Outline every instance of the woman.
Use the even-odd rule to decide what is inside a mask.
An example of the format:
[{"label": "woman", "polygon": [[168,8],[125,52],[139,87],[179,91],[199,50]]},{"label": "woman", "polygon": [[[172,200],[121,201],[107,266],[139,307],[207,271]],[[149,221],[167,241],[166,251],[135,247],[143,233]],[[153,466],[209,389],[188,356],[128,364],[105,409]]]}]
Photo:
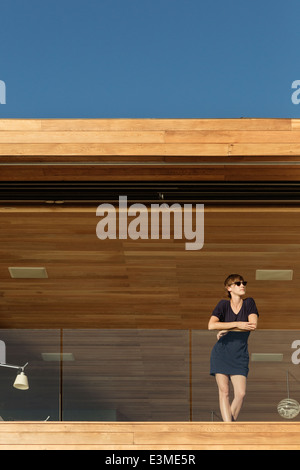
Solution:
[{"label": "woman", "polygon": [[[213,348],[211,355],[210,374],[216,377],[219,393],[219,399],[221,414],[224,422],[236,421],[242,406],[246,391],[246,382],[249,370],[248,339],[251,331],[256,330],[259,315],[256,306],[255,301],[251,297],[244,299],[246,283],[240,274],[232,274],[223,282],[228,293],[229,300],[221,300],[214,309],[208,325],[208,330],[219,330],[217,337],[218,341]],[[230,406],[229,395],[229,386],[231,380],[234,391],[234,398]]]}]

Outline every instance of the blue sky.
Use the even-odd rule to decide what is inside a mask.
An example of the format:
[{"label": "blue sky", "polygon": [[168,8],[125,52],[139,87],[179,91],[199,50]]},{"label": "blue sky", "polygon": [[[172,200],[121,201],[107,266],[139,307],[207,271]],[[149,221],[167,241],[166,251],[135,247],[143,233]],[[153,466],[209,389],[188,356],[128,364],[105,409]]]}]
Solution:
[{"label": "blue sky", "polygon": [[300,118],[300,106],[292,103],[292,82],[300,79],[299,47],[300,43],[300,0],[55,0],[0,0],[1,27],[0,32],[0,79],[6,84],[6,104],[0,104],[0,118],[237,118],[241,117]]}]

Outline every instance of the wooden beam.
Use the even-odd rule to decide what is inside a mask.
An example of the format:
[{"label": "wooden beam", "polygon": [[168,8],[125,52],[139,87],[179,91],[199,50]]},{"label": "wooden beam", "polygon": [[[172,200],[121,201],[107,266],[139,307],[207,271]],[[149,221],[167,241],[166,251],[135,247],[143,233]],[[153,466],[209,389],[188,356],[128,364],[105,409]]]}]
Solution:
[{"label": "wooden beam", "polygon": [[[81,422],[49,422],[45,423],[27,422],[1,422],[0,427],[0,450],[137,450],[156,450],[165,451],[176,450],[180,451],[187,450],[300,450],[300,424],[293,422],[268,422],[214,423],[210,422],[194,423],[173,422],[151,423],[133,423],[121,422],[117,423]],[[199,463],[197,455],[194,462]]]}]

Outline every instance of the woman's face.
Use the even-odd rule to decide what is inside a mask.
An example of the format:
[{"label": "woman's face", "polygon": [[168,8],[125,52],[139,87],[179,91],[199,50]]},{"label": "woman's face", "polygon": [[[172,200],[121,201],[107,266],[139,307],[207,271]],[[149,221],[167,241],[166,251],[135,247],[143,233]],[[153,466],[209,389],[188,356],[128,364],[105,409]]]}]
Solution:
[{"label": "woman's face", "polygon": [[[228,289],[230,293],[237,294],[235,295],[240,295],[240,296],[245,294],[246,290],[246,286],[243,285],[240,280],[236,280],[235,282],[230,285]],[[239,285],[235,284],[237,283],[241,285]]]}]

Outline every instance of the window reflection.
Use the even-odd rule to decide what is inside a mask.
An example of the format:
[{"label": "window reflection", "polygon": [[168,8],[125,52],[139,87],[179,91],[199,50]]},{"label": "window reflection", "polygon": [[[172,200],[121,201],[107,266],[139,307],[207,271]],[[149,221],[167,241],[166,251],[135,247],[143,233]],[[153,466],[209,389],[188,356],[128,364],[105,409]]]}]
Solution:
[{"label": "window reflection", "polygon": [[[209,359],[212,346],[215,342],[215,332],[200,330],[69,330],[0,330],[0,339],[6,344],[6,362],[12,364],[29,363],[26,369],[31,389],[24,391],[13,388],[16,371],[0,367],[0,420],[9,421],[60,421],[221,421],[218,403],[218,395],[215,379],[209,375]],[[250,366],[246,398],[238,421],[285,421],[284,417],[280,416],[277,409],[278,404],[288,397],[300,403],[300,331],[282,330],[258,330],[249,337]],[[300,421],[300,413],[292,420]],[[287,370],[290,383],[287,391]]]}]

